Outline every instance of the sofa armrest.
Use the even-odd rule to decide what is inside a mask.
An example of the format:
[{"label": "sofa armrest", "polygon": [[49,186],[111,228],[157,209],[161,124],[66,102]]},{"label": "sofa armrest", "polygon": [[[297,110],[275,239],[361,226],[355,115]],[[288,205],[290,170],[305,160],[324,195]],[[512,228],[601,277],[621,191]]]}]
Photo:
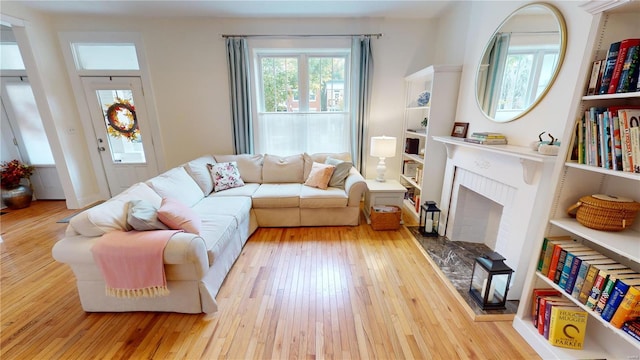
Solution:
[{"label": "sofa armrest", "polygon": [[[204,274],[208,271],[209,263],[206,247],[204,241],[199,235],[181,232],[173,235],[166,245],[163,255],[164,264],[187,264],[192,263],[197,266],[199,273]],[[75,236],[69,236],[62,239],[54,244],[52,251],[53,258],[58,262],[70,264],[79,263],[94,263],[94,261],[91,249],[99,237],[89,237],[79,235]]]},{"label": "sofa armrest", "polygon": [[353,167],[352,167],[348,176],[345,182],[345,191],[348,195],[348,202],[347,206],[359,206],[363,195],[366,190],[367,186],[364,177]]}]

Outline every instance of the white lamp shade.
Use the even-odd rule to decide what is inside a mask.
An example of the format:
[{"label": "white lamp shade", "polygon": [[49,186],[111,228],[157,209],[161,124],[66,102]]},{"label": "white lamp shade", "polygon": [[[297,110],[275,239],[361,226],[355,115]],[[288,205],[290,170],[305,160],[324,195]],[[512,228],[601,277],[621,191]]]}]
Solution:
[{"label": "white lamp shade", "polygon": [[396,137],[378,136],[375,137],[371,137],[370,151],[370,155],[376,157],[383,157],[385,158],[390,157],[394,157],[396,153]]}]

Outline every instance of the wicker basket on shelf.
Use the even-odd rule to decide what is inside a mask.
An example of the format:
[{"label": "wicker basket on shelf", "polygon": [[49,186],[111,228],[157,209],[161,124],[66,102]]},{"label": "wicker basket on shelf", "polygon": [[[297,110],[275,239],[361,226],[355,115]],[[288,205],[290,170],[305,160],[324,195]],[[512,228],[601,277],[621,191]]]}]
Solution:
[{"label": "wicker basket on shelf", "polygon": [[579,202],[571,206],[568,210],[569,215],[574,216],[579,223],[587,227],[598,230],[609,231],[622,231],[632,225],[640,208],[640,203],[627,198],[618,197],[609,195],[596,194],[596,195],[585,196],[580,198]]}]

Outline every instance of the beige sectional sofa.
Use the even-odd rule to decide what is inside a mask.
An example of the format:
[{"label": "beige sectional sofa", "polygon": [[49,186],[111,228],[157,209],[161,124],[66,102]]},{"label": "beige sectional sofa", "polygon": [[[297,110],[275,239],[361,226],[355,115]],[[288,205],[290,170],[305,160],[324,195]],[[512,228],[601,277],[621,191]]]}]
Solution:
[{"label": "beige sectional sofa", "polygon": [[[335,154],[302,154],[284,157],[269,155],[206,155],[167,171],[143,183],[138,183],[103,203],[82,212],[71,219],[64,238],[54,245],[52,252],[55,259],[70,266],[74,273],[83,310],[90,312],[159,311],[190,313],[211,313],[217,311],[216,296],[225,278],[249,237],[259,227],[334,226],[346,225],[354,226],[359,224],[359,205],[366,186],[364,179],[350,164],[349,153]],[[93,258],[91,247],[104,233],[112,231],[129,231],[133,228],[128,221],[129,203],[140,199],[159,209],[163,198],[172,198],[191,208],[202,221],[200,234],[181,232],[172,236],[164,250],[163,257],[169,295],[149,298],[117,298],[106,295],[104,278]],[[326,190],[304,185],[314,163],[324,163],[328,161],[341,164],[344,178],[334,177]],[[215,192],[210,164],[234,162],[245,185]]]}]

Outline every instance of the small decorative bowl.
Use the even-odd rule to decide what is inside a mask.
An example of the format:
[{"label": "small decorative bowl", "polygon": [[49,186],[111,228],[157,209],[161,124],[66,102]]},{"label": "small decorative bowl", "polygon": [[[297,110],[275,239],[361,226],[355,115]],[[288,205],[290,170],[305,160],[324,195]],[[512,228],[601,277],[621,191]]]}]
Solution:
[{"label": "small decorative bowl", "polygon": [[429,103],[430,97],[430,92],[426,91],[419,94],[417,101],[418,106],[425,106]]}]

